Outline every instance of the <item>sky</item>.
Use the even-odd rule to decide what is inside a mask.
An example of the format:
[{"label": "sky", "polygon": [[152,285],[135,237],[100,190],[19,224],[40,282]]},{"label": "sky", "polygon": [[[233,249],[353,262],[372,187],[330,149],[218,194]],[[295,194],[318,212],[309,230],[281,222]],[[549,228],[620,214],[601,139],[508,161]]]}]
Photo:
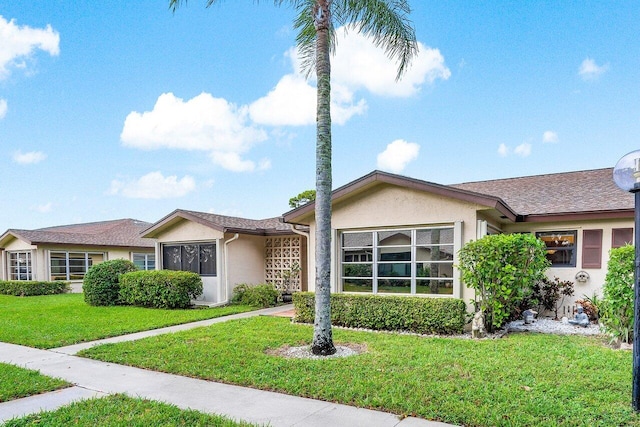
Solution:
[{"label": "sky", "polygon": [[[178,208],[256,219],[278,216],[289,210],[288,199],[315,186],[315,80],[301,72],[295,47],[294,10],[268,1],[220,1],[206,9],[204,0],[191,0],[172,14],[165,0],[108,1],[70,0],[26,1],[0,0],[0,229],[41,227],[124,218],[156,222]],[[636,1],[411,1],[411,17],[420,49],[402,80],[395,82],[396,64],[358,32],[338,30],[336,55],[332,58],[333,183],[335,189],[376,169],[443,184],[611,167],[625,154],[640,147],[640,4]]]}]

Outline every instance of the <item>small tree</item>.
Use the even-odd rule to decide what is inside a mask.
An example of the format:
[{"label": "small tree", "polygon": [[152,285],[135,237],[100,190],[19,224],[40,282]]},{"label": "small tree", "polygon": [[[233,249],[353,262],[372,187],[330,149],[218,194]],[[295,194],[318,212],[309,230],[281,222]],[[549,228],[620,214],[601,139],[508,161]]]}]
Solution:
[{"label": "small tree", "polygon": [[310,202],[315,201],[316,195],[316,190],[307,190],[300,193],[296,196],[289,199],[289,206],[292,208],[297,208],[301,206]]},{"label": "small tree", "polygon": [[628,245],[623,247],[611,249],[603,291],[603,298],[600,304],[600,318],[606,332],[616,339],[628,343],[632,341],[632,333],[634,326],[634,269],[635,251],[634,246]]},{"label": "small tree", "polygon": [[467,243],[459,252],[459,267],[463,283],[476,291],[474,303],[476,307],[484,312],[486,320],[486,326],[489,333],[501,327],[518,307],[527,290],[544,278],[544,273],[550,264],[546,257],[546,245],[532,234],[487,235],[481,239]]}]

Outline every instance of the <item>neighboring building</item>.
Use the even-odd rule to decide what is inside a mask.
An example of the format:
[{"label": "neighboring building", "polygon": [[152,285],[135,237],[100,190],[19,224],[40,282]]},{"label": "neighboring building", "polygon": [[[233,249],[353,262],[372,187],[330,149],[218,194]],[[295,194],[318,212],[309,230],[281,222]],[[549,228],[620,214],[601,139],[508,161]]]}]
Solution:
[{"label": "neighboring building", "polygon": [[155,241],[139,237],[140,233],[152,224],[132,219],[121,219],[108,221],[51,227],[32,230],[10,229],[0,236],[0,279],[5,280],[34,280],[38,281],[61,280],[70,281],[73,292],[81,292],[84,275],[92,265],[111,259],[127,259],[133,261],[141,269],[155,269]]},{"label": "neighboring building", "polygon": [[[287,272],[296,264],[302,267],[306,264],[307,242],[307,234],[288,224],[282,223],[278,217],[262,220],[253,220],[178,209],[154,224],[142,233],[143,237],[156,240],[156,257],[159,269],[195,271],[200,274],[203,280],[203,301],[214,304],[221,304],[229,301],[234,286],[243,283],[254,284],[270,282],[281,288]],[[297,290],[307,290],[306,275],[299,275],[291,278],[292,284]]]},{"label": "neighboring building", "polygon": [[[473,290],[462,286],[456,265],[457,253],[465,243],[493,233],[534,233],[546,243],[551,266],[547,276],[575,282],[575,294],[577,298],[600,291],[605,277],[609,249],[633,241],[634,196],[617,188],[612,179],[612,169],[595,170],[563,173],[449,185],[442,185],[378,171],[369,174],[335,190],[332,195],[332,292],[403,294],[458,297],[468,301],[474,297]],[[313,291],[315,212],[311,203],[283,214],[284,221],[310,227],[309,281]]]}]

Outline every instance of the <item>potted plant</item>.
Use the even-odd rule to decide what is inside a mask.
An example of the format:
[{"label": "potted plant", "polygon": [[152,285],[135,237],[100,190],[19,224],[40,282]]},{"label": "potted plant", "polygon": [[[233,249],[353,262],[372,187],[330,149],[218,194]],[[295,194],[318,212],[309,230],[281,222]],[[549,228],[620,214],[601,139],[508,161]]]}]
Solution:
[{"label": "potted plant", "polygon": [[292,300],[292,293],[299,290],[299,282],[300,278],[299,275],[301,270],[300,266],[298,262],[294,262],[288,270],[282,271],[280,275],[283,280],[282,286],[281,295],[282,302],[286,303],[290,303]]}]

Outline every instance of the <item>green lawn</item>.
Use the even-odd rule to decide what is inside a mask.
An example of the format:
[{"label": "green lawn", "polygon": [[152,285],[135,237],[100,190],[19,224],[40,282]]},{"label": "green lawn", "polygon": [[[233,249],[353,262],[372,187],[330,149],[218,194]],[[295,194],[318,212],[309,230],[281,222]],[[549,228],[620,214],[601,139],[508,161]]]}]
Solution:
[{"label": "green lawn", "polygon": [[7,427],[23,427],[28,426],[51,427],[65,426],[92,427],[142,427],[185,426],[222,427],[251,426],[252,424],[236,422],[224,417],[205,414],[191,410],[182,410],[172,405],[147,400],[130,398],[123,395],[113,395],[107,397],[80,401],[51,412],[44,412],[8,421],[2,426]]},{"label": "green lawn", "polygon": [[10,364],[0,363],[0,402],[3,402],[68,387],[70,384],[62,380],[49,377],[42,375],[37,371],[21,368]]},{"label": "green lawn", "polygon": [[0,295],[0,341],[40,348],[52,348],[146,330],[233,314],[255,309],[247,306],[234,306],[180,310],[162,310],[127,306],[99,307],[90,306],[84,302],[82,294],[62,294],[56,295],[20,297]]},{"label": "green lawn", "polygon": [[631,353],[607,349],[595,338],[533,334],[512,334],[502,339],[477,341],[451,338],[427,338],[410,335],[334,330],[335,343],[364,343],[369,350],[364,354],[340,359],[316,360],[286,359],[266,354],[266,350],[309,343],[313,333],[311,326],[291,324],[287,319],[260,317],[217,324],[206,328],[150,338],[136,342],[100,346],[81,352],[83,356],[161,371],[320,399],[467,426],[583,426],[640,425],[640,418],[631,409]]}]

